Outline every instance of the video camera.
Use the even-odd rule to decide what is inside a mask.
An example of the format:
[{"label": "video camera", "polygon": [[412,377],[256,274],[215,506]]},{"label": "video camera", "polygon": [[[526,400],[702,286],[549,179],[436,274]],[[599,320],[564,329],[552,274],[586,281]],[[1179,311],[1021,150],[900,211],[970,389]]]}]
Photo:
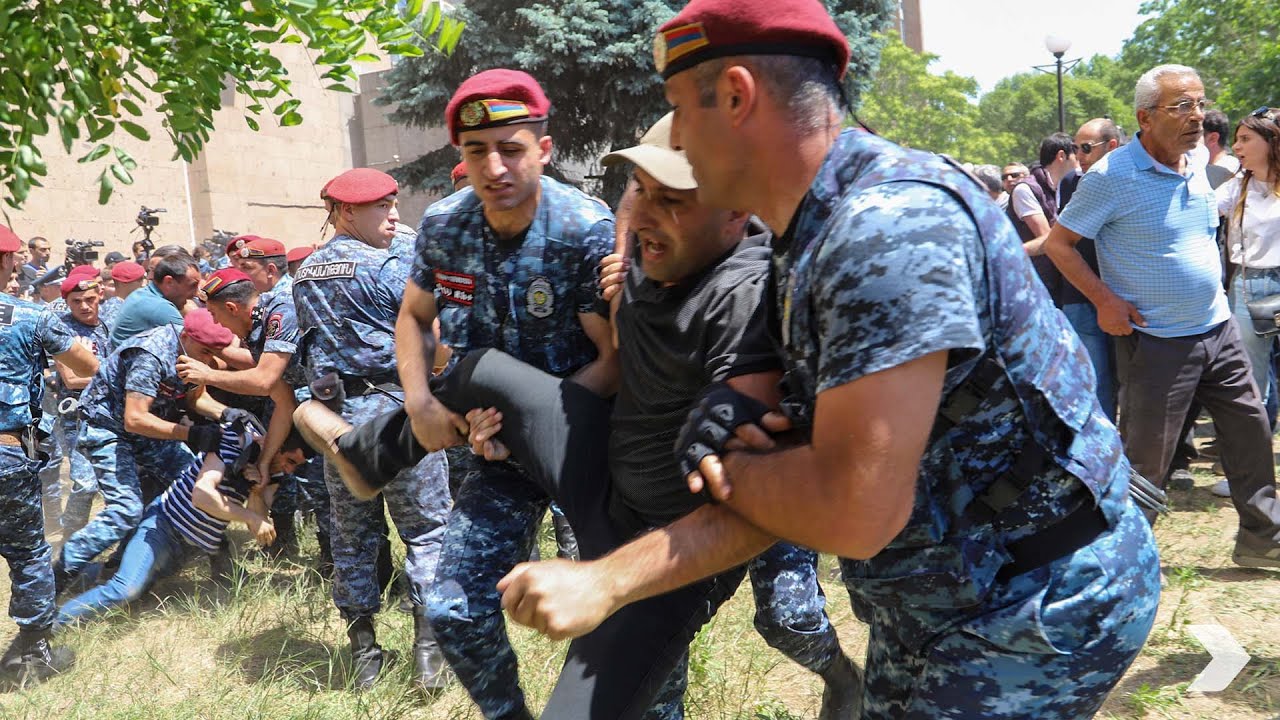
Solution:
[{"label": "video camera", "polygon": [[160,220],[156,215],[167,211],[163,208],[157,208],[153,209],[142,206],[136,218],[136,224],[142,229],[144,236],[142,242],[145,251],[149,253],[155,248],[150,238],[152,231],[160,224]]},{"label": "video camera", "polygon": [[68,272],[76,266],[90,264],[99,259],[99,254],[94,248],[101,247],[105,244],[101,241],[84,241],[72,239],[66,239],[66,255],[64,266]]}]

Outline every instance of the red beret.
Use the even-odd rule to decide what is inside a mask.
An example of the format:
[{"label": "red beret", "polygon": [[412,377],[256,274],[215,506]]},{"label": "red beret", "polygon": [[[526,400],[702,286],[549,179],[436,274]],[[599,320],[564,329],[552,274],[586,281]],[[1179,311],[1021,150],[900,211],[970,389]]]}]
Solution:
[{"label": "red beret", "polygon": [[711,59],[739,55],[791,55],[817,58],[832,61],[838,78],[842,78],[850,57],[849,43],[820,0],[692,0],[677,15],[660,27],[654,41],[654,58],[657,69],[664,79]]},{"label": "red beret", "polygon": [[144,277],[145,273],[145,269],[139,263],[132,261],[122,261],[113,265],[110,271],[110,275],[113,281],[117,282],[126,283],[136,281]]},{"label": "red beret", "polygon": [[234,341],[234,336],[230,330],[216,323],[208,309],[200,308],[187,313],[184,319],[184,334],[197,342],[214,349],[220,349],[228,346]]},{"label": "red beret", "polygon": [[263,257],[273,257],[285,255],[285,249],[283,244],[277,240],[255,236],[240,236],[235,250],[228,253],[242,258]]},{"label": "red beret", "polygon": [[246,274],[238,269],[231,267],[214,271],[200,288],[201,297],[206,301],[216,296],[218,292],[238,282],[251,282],[251,278]]},{"label": "red beret", "polygon": [[238,251],[254,241],[262,239],[259,236],[250,234],[234,236],[227,244],[225,248],[225,254],[229,257],[238,255]]},{"label": "red beret", "polygon": [[533,77],[524,72],[505,69],[493,69],[476,74],[463,82],[449,101],[445,113],[451,141],[455,146],[460,144],[459,133],[468,130],[476,130],[511,124],[537,122],[546,119],[550,109],[550,103],[541,87]]},{"label": "red beret", "polygon": [[314,250],[314,248],[310,246],[302,246],[288,250],[286,257],[287,262],[291,263],[303,260],[308,257]]},{"label": "red beret", "polygon": [[4,225],[0,225],[0,252],[16,252],[22,249],[23,244],[21,240],[11,229]]},{"label": "red beret", "polygon": [[394,178],[384,172],[371,168],[356,168],[342,173],[326,183],[321,192],[321,200],[331,199],[338,202],[357,205],[372,203],[398,192],[398,185]]},{"label": "red beret", "polygon": [[95,267],[91,265],[78,265],[71,269],[67,276],[69,278],[80,276],[93,277],[99,277],[99,270]]},{"label": "red beret", "polygon": [[82,291],[99,288],[101,284],[95,271],[91,276],[84,273],[77,274],[73,271],[62,283],[60,288],[61,296],[65,299],[73,292]]},{"label": "red beret", "polygon": [[467,177],[467,171],[465,162],[460,162],[451,170],[451,182],[456,184],[458,181]]}]

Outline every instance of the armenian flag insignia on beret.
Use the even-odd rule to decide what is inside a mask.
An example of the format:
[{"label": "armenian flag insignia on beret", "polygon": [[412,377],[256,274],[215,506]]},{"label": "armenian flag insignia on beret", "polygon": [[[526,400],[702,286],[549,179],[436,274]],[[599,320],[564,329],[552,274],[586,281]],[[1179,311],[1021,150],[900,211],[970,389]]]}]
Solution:
[{"label": "armenian flag insignia on beret", "polygon": [[477,130],[503,125],[541,121],[549,115],[550,103],[536,80],[524,72],[506,69],[492,69],[477,74],[463,82],[450,100],[446,108],[445,118],[453,144],[459,144],[458,132],[465,130]]},{"label": "armenian flag insignia on beret", "polygon": [[708,60],[738,55],[787,55],[816,58],[830,63],[838,78],[842,78],[850,57],[848,41],[820,0],[691,0],[685,7],[658,30],[654,44],[654,59],[658,72],[666,79]]}]

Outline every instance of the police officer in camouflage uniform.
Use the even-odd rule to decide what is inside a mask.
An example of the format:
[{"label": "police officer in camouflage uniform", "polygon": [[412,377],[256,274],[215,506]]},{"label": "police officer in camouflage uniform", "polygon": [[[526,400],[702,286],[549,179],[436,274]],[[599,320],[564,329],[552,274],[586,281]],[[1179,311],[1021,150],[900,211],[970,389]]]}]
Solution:
[{"label": "police officer in camouflage uniform", "polygon": [[234,341],[230,331],[216,325],[206,309],[189,312],[181,325],[162,325],[133,336],[114,349],[81,395],[82,426],[78,446],[91,462],[105,507],[83,528],[67,539],[53,567],[60,590],[87,568],[95,556],[121,540],[138,525],[145,505],[155,498],[194,457],[193,453],[215,448],[221,434],[216,423],[206,420],[187,425],[181,422],[187,409],[198,411],[207,418],[222,419],[229,409],[208,397],[201,389],[187,386],[178,375],[176,367],[180,354],[209,362]]},{"label": "police officer in camouflage uniform", "polygon": [[[294,279],[294,303],[302,339],[298,354],[314,395],[329,404],[349,422],[363,422],[400,404],[394,345],[395,326],[409,271],[408,259],[398,255],[408,247],[405,241],[395,242],[397,184],[389,175],[369,168],[350,170],[327,183],[321,194],[335,226],[335,236],[304,261]],[[373,686],[384,664],[384,654],[376,639],[373,620],[381,601],[375,569],[382,532],[383,499],[360,501],[348,491],[334,469],[326,465],[325,474],[332,505],[334,577],[333,598],[347,623],[355,667],[355,685],[359,690]],[[426,691],[444,686],[443,662],[421,609],[434,576],[450,505],[446,460],[437,452],[399,475],[393,489],[385,493],[386,506],[406,547],[405,573],[415,611],[415,683]]]},{"label": "police officer in camouflage uniform", "polygon": [[[19,685],[38,681],[68,668],[73,663],[73,654],[65,648],[52,649],[48,643],[55,610],[55,593],[51,562],[51,550],[43,534],[39,480],[32,432],[39,413],[43,383],[40,374],[48,354],[80,376],[92,376],[98,363],[87,347],[75,341],[75,335],[51,313],[31,303],[0,292],[0,502],[0,553],[8,563],[11,582],[10,612],[20,629],[0,660],[0,673]],[[7,227],[0,226],[0,287],[7,287],[16,269],[17,252],[22,246],[21,240]]]},{"label": "police officer in camouflage uniform", "polygon": [[[838,84],[850,52],[844,37],[818,0],[695,0],[660,30],[655,52],[676,117],[672,140],[687,150],[704,202],[742,206],[759,214],[775,232],[773,282],[787,368],[788,416],[764,415],[736,394],[717,388],[689,418],[677,448],[695,490],[709,489],[721,502],[714,522],[681,522],[631,543],[597,564],[525,566],[504,581],[504,604],[518,621],[571,636],[586,631],[621,605],[735,564],[779,537],[838,554],[855,611],[871,627],[863,710],[865,718],[1076,718],[1092,716],[1139,651],[1154,620],[1159,591],[1159,563],[1152,535],[1128,494],[1129,470],[1118,435],[1097,404],[1091,365],[1077,338],[1037,283],[1015,233],[977,183],[940,158],[895,146],[861,130],[841,131]],[[611,578],[611,584],[563,599],[563,587],[598,588],[596,578]]]},{"label": "police officer in camouflage uniform", "polygon": [[[71,485],[60,520],[62,535],[64,539],[75,533],[87,523],[92,503],[97,488],[92,465],[77,446],[80,428],[79,396],[92,378],[77,375],[62,363],[55,363],[54,383],[56,403],[56,418],[55,433],[62,455],[69,461]],[[94,354],[101,361],[111,354],[110,324],[102,319],[99,304],[101,285],[96,276],[73,276],[63,282],[62,294],[70,309],[60,317],[62,321]],[[59,463],[52,468],[52,472],[61,472]]]},{"label": "police officer in camouflage uniform", "polygon": [[[406,290],[397,350],[406,390],[406,407],[415,433],[425,448],[434,450],[457,443],[467,424],[434,401],[426,384],[434,360],[432,326],[438,315],[441,341],[459,355],[480,348],[499,348],[545,372],[577,381],[602,397],[616,391],[617,367],[609,322],[595,307],[595,267],[613,249],[614,223],[610,212],[584,193],[541,175],[553,148],[545,129],[550,103],[538,83],[524,72],[497,69],[480,73],[461,83],[445,110],[453,144],[460,146],[471,184],[427,209],[420,226],[411,282]],[[454,476],[460,480],[439,570],[428,605],[431,621],[453,670],[487,718],[522,717],[528,714],[518,682],[517,662],[506,635],[495,582],[514,565],[528,556],[549,500],[515,462],[489,462],[462,451],[449,454]]]},{"label": "police officer in camouflage uniform", "polygon": [[[233,305],[213,302],[209,307],[216,320],[236,333],[250,352],[255,365],[244,369],[215,370],[201,364],[180,363],[179,372],[184,379],[195,384],[207,384],[247,400],[233,403],[253,412],[265,422],[272,408],[265,398],[283,377],[297,349],[298,332],[292,297],[293,278],[286,273],[285,247],[279,241],[254,235],[243,235],[233,240],[230,247],[235,257],[235,282],[248,282],[250,287],[238,286],[235,293],[243,299]],[[266,550],[273,555],[295,552],[297,543],[293,516],[297,508],[297,478],[289,476],[281,479],[271,509],[271,515],[278,537]],[[217,293],[233,282],[222,269],[212,274],[203,286],[208,287],[215,277],[224,279],[212,289]],[[247,295],[251,290],[256,299],[246,305]]]}]

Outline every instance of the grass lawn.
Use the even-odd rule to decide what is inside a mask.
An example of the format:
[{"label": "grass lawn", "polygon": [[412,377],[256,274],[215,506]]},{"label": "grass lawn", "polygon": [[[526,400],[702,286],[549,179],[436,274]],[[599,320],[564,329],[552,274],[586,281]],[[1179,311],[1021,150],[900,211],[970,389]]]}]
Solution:
[{"label": "grass lawn", "polygon": [[[155,587],[154,594],[130,609],[65,633],[60,640],[78,653],[77,668],[43,686],[28,691],[0,694],[0,718],[81,718],[106,719],[386,718],[479,719],[465,692],[457,687],[428,702],[410,690],[412,618],[391,608],[377,618],[381,642],[401,655],[389,676],[373,691],[359,696],[344,690],[348,675],[345,633],[324,584],[301,564],[259,560],[242,529],[234,534],[246,554],[247,579],[227,597],[217,597],[202,559]],[[1280,718],[1280,572],[1238,569],[1229,560],[1237,519],[1228,501],[1213,497],[1207,489],[1217,478],[1198,467],[1196,489],[1172,494],[1175,512],[1156,526],[1167,582],[1157,623],[1144,651],[1108,701],[1100,717],[1233,720]],[[766,646],[752,628],[752,594],[744,586],[700,636],[692,648],[687,716],[696,719],[783,720],[816,717],[821,688],[816,679]],[[1253,657],[1226,692],[1200,695],[1185,690],[1210,657],[1187,632],[1189,624],[1224,624]],[[510,630],[521,661],[522,680],[533,709],[543,706],[562,660],[565,644],[548,642],[520,627]],[[852,614],[830,558],[823,558],[829,612],[847,650],[860,658],[867,636]],[[314,538],[306,538],[300,563],[309,563],[315,554]],[[543,553],[555,552],[548,528],[544,528]],[[0,601],[7,602],[10,587],[2,582]]]}]

